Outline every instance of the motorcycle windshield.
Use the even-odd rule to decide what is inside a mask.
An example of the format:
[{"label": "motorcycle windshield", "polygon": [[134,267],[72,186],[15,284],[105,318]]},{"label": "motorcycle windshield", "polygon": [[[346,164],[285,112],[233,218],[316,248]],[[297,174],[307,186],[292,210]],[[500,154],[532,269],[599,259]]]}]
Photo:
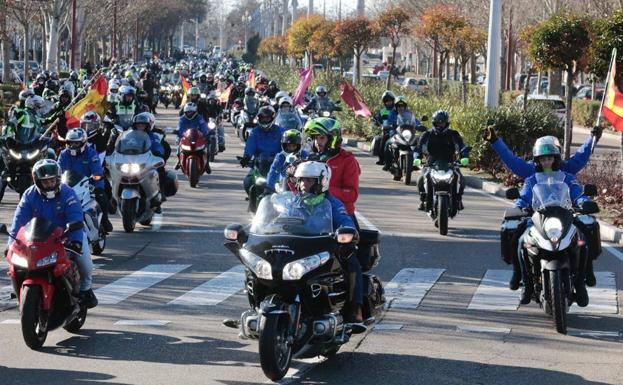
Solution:
[{"label": "motorcycle windshield", "polygon": [[43,242],[47,240],[50,236],[57,228],[58,226],[42,217],[33,217],[25,226],[25,237],[28,242]]},{"label": "motorcycle windshield", "polygon": [[266,198],[261,201],[251,226],[250,232],[254,234],[263,235],[290,235],[313,236],[330,234],[333,230],[332,213],[331,205],[328,200],[324,199],[320,203],[312,202],[302,196],[289,191],[278,194],[273,194],[270,198]]},{"label": "motorcycle windshield", "polygon": [[271,167],[274,160],[274,157],[269,155],[261,154],[256,160],[255,164],[255,168],[260,175],[264,175],[264,176],[268,175],[269,172]]},{"label": "motorcycle windshield", "polygon": [[131,114],[123,114],[118,116],[118,125],[119,125],[125,129],[128,129],[132,124],[133,115]]},{"label": "motorcycle windshield", "polygon": [[15,133],[15,139],[18,144],[29,144],[35,141],[38,137],[35,127],[26,127],[22,126],[18,127]]},{"label": "motorcycle windshield", "polygon": [[136,155],[143,154],[149,151],[151,147],[151,142],[148,134],[142,131],[132,130],[128,131],[125,131],[117,141],[115,147],[115,151],[120,154],[125,155]]},{"label": "motorcycle windshield", "polygon": [[532,202],[532,208],[536,211],[540,211],[548,207],[556,206],[557,207],[562,207],[567,209],[571,209],[572,205],[569,188],[565,182],[565,174],[559,171],[552,173],[536,173],[535,175],[537,183],[534,186],[532,190],[533,195]]},{"label": "motorcycle windshield", "polygon": [[79,172],[70,170],[68,170],[62,173],[61,182],[73,188],[75,186],[81,182],[84,178],[83,174]]}]

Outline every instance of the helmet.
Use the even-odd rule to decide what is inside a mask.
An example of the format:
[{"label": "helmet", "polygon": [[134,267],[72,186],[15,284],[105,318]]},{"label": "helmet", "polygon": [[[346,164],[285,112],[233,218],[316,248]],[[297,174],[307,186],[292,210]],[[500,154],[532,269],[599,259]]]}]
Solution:
[{"label": "helmet", "polygon": [[72,71],[69,76],[69,79],[73,81],[79,80],[78,79],[78,73],[76,71]]},{"label": "helmet", "polygon": [[59,101],[61,97],[65,96],[68,98],[70,102],[73,97],[73,94],[71,90],[67,88],[64,87],[60,90],[59,95]]},{"label": "helmet", "polygon": [[305,135],[312,138],[316,136],[330,136],[329,132],[324,125],[320,124],[319,119],[315,118],[317,119],[312,119],[307,121],[305,125],[303,130]]},{"label": "helmet", "polygon": [[65,138],[67,148],[72,156],[78,156],[83,153],[86,148],[87,144],[87,132],[82,128],[76,128],[68,131]]},{"label": "helmet", "polygon": [[46,77],[44,74],[45,73],[41,73],[37,75],[35,79],[38,84],[43,84],[45,83],[47,78]]},{"label": "helmet", "polygon": [[119,89],[119,93],[123,96],[128,95],[132,95],[134,96],[136,92],[134,88],[126,85],[127,86],[121,86]]},{"label": "helmet", "polygon": [[80,123],[80,127],[85,130],[89,139],[94,137],[99,132],[101,124],[101,120],[98,114],[92,111],[88,111],[81,118]]},{"label": "helmet", "polygon": [[553,136],[549,135],[551,136],[544,136],[537,139],[535,143],[535,147],[541,145],[548,144],[553,145],[559,148],[559,149],[562,147],[557,137]]},{"label": "helmet", "polygon": [[144,130],[145,132],[149,132],[151,130],[152,126],[152,118],[150,113],[144,112],[142,113],[136,114],[132,120],[132,128],[134,129],[138,129],[137,125],[145,125],[145,129]]},{"label": "helmet", "polygon": [[280,91],[275,94],[275,101],[276,99],[277,103],[280,103],[280,99],[285,98],[283,97],[288,97],[289,95],[287,91]]},{"label": "helmet", "polygon": [[58,72],[54,71],[51,71],[50,74],[50,79],[58,81],[59,80],[59,76]]},{"label": "helmet", "polygon": [[19,100],[24,102],[29,98],[35,95],[34,91],[33,90],[28,88],[24,90],[19,93]]},{"label": "helmet", "polygon": [[327,94],[327,91],[325,87],[323,86],[319,86],[315,88],[315,93],[317,96],[321,96],[318,94],[322,93]]},{"label": "helmet", "polygon": [[404,96],[400,96],[396,98],[394,105],[397,107],[398,107],[399,103],[402,107],[403,105],[406,109],[408,106],[408,104],[405,97]]},{"label": "helmet", "polygon": [[184,113],[185,114],[192,111],[193,115],[198,112],[198,108],[196,104],[192,102],[188,102],[184,107],[183,111]]},{"label": "helmet", "polygon": [[214,80],[214,75],[212,73],[208,73],[206,76],[207,80],[211,82]]},{"label": "helmet", "polygon": [[216,101],[218,100],[217,96],[215,92],[210,92],[207,97],[208,102],[212,101]]},{"label": "helmet", "polygon": [[[316,178],[317,182],[308,193],[311,193],[317,195],[322,193],[328,191],[331,175],[330,169],[324,162],[309,161],[300,164],[296,169],[295,174],[295,178]],[[300,192],[301,185],[299,181],[297,181],[297,188]]]},{"label": "helmet", "polygon": [[30,97],[25,101],[25,107],[29,109],[36,110],[43,107],[44,101],[43,97],[36,95],[34,95]]},{"label": "helmet", "polygon": [[317,118],[319,124],[325,127],[328,133],[329,133],[329,137],[330,141],[328,146],[329,150],[334,150],[338,149],[341,145],[342,141],[341,132],[341,124],[336,119],[327,118],[321,117],[323,118]]},{"label": "helmet", "polygon": [[282,150],[287,152],[286,147],[287,144],[293,144],[298,145],[294,153],[298,153],[300,151],[302,144],[302,139],[301,132],[295,129],[289,129],[291,130],[286,130],[282,136],[281,140],[281,144]]},{"label": "helmet", "polygon": [[271,129],[275,120],[276,116],[275,110],[270,106],[262,106],[258,111],[257,117],[258,123],[263,130],[268,131]]},{"label": "helmet", "polygon": [[[560,157],[560,150],[555,144],[551,143],[544,143],[543,140],[540,144],[538,139],[533,148],[532,153],[535,159],[542,156],[549,156]],[[538,138],[541,139],[543,138]]]},{"label": "helmet", "polygon": [[437,111],[433,113],[432,119],[432,123],[435,128],[435,130],[439,132],[443,132],[447,129],[449,122],[449,115],[447,111],[443,110],[437,110]]},{"label": "helmet", "polygon": [[290,105],[291,107],[293,104],[293,99],[288,96],[286,96],[282,98],[281,99],[279,102],[279,106],[280,106],[286,103]]},{"label": "helmet", "polygon": [[110,82],[109,87],[109,92],[112,93],[118,93],[120,88],[119,83],[115,80],[114,80]]},{"label": "helmet", "polygon": [[247,87],[245,90],[245,95],[251,96],[255,95],[255,90],[251,87]]},{"label": "helmet", "polygon": [[45,86],[48,89],[56,92],[59,88],[59,84],[58,81],[52,78],[50,80],[46,81]]},{"label": "helmet", "polygon": [[383,92],[382,97],[382,102],[383,104],[388,101],[395,101],[396,99],[396,98],[392,91],[387,90]]},{"label": "helmet", "polygon": [[271,87],[271,86],[273,87],[277,87],[277,85],[276,81],[272,80],[271,79],[268,83],[268,86]]},{"label": "helmet", "polygon": [[[51,159],[42,159],[35,163],[32,170],[32,178],[38,192],[47,199],[53,199],[60,191],[61,169],[57,162]],[[43,187],[42,181],[47,179],[55,179],[55,184],[51,187]]]},{"label": "helmet", "polygon": [[201,93],[200,89],[197,87],[191,87],[188,91],[188,95],[200,95]]}]

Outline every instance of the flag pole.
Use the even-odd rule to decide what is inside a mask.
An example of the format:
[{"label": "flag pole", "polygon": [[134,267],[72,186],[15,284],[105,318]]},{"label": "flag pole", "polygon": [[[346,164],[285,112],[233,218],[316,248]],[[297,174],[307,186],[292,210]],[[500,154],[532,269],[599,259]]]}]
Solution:
[{"label": "flag pole", "polygon": [[[612,78],[612,70],[613,66],[616,61],[617,49],[613,48],[611,59],[607,76],[604,93],[603,93],[598,114],[597,120],[595,126],[600,126],[602,118],[602,113],[606,97],[610,86],[610,82],[616,80]],[[591,148],[591,154],[593,153],[596,145],[600,138],[594,138]]]}]

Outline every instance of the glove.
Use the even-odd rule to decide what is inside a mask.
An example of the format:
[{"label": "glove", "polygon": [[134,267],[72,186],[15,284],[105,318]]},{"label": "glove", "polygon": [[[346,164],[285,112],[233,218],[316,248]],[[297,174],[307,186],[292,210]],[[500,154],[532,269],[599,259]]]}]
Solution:
[{"label": "glove", "polygon": [[248,167],[250,164],[251,159],[249,157],[245,156],[244,157],[240,159],[240,165],[243,167]]},{"label": "glove", "polygon": [[582,213],[589,214],[599,213],[599,208],[596,202],[593,201],[588,199],[583,199],[582,201],[578,200],[578,204],[582,212]]},{"label": "glove", "polygon": [[603,128],[599,126],[594,126],[591,132],[591,133],[595,139],[595,140],[599,140],[601,137],[603,132]]},{"label": "glove", "polygon": [[460,161],[461,166],[464,167],[468,166],[469,164],[469,158],[461,158]]},{"label": "glove", "polygon": [[422,160],[418,158],[416,158],[415,160],[414,158],[413,165],[415,167],[420,167],[422,163]]},{"label": "glove", "polygon": [[7,248],[4,249],[4,257],[6,258],[8,254],[9,250],[8,246]]},{"label": "glove", "polygon": [[483,139],[490,143],[493,143],[497,140],[497,136],[494,129],[494,126],[490,125],[483,130],[482,135]]},{"label": "glove", "polygon": [[77,254],[82,254],[82,242],[74,241],[69,241],[65,246],[66,249],[68,249]]}]

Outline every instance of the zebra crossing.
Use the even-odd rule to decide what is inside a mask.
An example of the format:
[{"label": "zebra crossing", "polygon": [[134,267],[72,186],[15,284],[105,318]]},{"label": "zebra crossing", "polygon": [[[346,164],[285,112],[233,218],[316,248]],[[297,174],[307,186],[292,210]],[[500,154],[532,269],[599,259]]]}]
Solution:
[{"label": "zebra crossing", "polygon": [[[157,289],[159,284],[190,268],[190,264],[150,264],[140,269],[129,273],[95,290],[101,306],[117,305],[140,295],[144,291]],[[384,283],[388,309],[417,310],[424,299],[444,275],[447,270],[439,268],[403,268],[394,275],[392,279]],[[201,306],[217,306],[244,292],[244,266],[237,265],[192,288],[175,298],[162,300],[162,305],[186,307]],[[510,270],[492,270],[486,270],[478,283],[466,307],[466,311],[517,311],[519,307],[519,293],[511,291],[506,287],[511,274]],[[607,271],[596,272],[598,285],[589,289],[590,304],[584,308],[579,308],[574,304],[569,313],[582,314],[615,314],[619,313],[615,274]],[[10,299],[11,285],[0,286],[0,310],[16,306],[15,299]],[[95,274],[95,283],[103,271],[98,270]],[[6,270],[6,265],[0,265],[0,271]]]}]

